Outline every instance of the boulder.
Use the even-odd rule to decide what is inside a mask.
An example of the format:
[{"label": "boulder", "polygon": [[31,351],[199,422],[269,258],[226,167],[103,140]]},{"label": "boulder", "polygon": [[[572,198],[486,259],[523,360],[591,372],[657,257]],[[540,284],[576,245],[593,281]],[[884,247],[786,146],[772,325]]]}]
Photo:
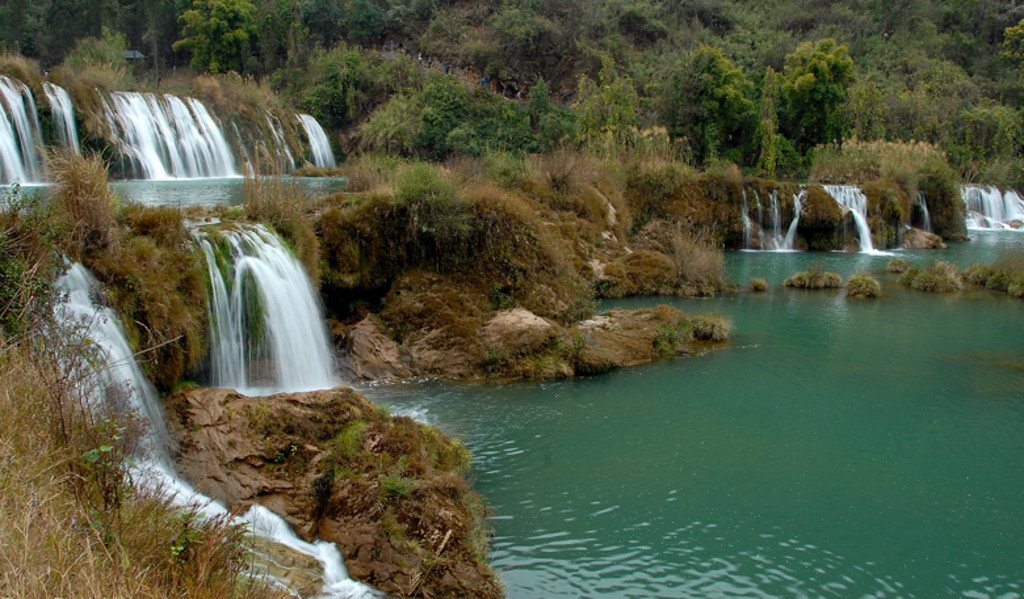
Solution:
[{"label": "boulder", "polygon": [[904,233],[902,247],[905,249],[944,249],[947,247],[940,236],[917,228],[912,228]]}]

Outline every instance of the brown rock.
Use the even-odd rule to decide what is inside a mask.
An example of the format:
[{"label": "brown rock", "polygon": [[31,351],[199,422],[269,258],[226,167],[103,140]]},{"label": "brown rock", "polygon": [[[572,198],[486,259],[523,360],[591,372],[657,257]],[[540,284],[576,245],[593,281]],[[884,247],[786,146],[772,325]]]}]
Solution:
[{"label": "brown rock", "polygon": [[906,249],[944,249],[947,247],[940,236],[916,228],[912,228],[904,233],[902,247]]},{"label": "brown rock", "polygon": [[[239,513],[255,502],[282,516],[305,540],[319,538],[337,543],[352,577],[387,593],[416,597],[445,596],[499,598],[498,584],[485,561],[467,548],[484,546],[481,516],[469,506],[480,501],[458,473],[468,468],[466,451],[437,431],[405,417],[390,417],[351,389],[342,388],[304,393],[284,393],[264,398],[246,397],[232,390],[200,388],[169,400],[169,423],[179,440],[178,471],[192,484]],[[310,588],[309,567],[300,565],[294,589]],[[460,575],[446,578],[449,567]],[[428,566],[443,563],[445,568]]]},{"label": "brown rock", "polygon": [[343,362],[346,373],[350,378],[364,380],[390,380],[406,378],[412,375],[411,371],[401,360],[397,344],[381,332],[375,320],[371,317],[366,317],[358,323],[342,333],[341,346]]}]

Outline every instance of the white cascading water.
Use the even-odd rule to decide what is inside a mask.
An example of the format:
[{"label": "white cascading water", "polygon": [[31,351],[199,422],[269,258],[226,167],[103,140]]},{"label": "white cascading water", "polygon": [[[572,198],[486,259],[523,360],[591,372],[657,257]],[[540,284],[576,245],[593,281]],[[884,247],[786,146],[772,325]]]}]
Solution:
[{"label": "white cascading water", "polygon": [[212,289],[210,306],[212,386],[232,388],[251,395],[260,395],[283,390],[293,391],[331,388],[337,384],[333,371],[333,360],[318,302],[307,275],[301,264],[280,242],[278,238],[259,226],[222,232],[224,240],[219,258],[208,235],[197,233],[200,246],[206,256]]},{"label": "white cascading water", "polygon": [[337,164],[328,138],[324,130],[315,118],[307,114],[298,114],[297,118],[302,125],[306,133],[310,143],[311,149],[312,161],[315,166],[325,168],[335,168]]},{"label": "white cascading water", "polygon": [[277,165],[281,171],[287,174],[295,170],[295,160],[284,134],[283,127],[279,119],[274,115],[268,111],[266,115],[266,121],[271,132],[274,149],[272,153],[268,147],[267,149],[268,155],[277,161]]},{"label": "white cascading water", "polygon": [[987,186],[966,185],[961,187],[961,196],[968,212],[967,219],[968,228],[981,229],[1006,229],[1011,228],[1008,222],[1016,220],[1024,221],[1024,201],[1014,190],[1009,190],[1004,193],[995,187]]},{"label": "white cascading water", "polygon": [[746,190],[743,190],[742,195],[742,211],[741,213],[743,225],[743,249],[752,249],[753,227],[753,223],[748,215],[748,203]]},{"label": "white cascading water", "polygon": [[49,82],[44,82],[43,87],[49,103],[56,132],[62,144],[71,149],[77,154],[80,150],[73,105],[69,94],[64,88]]},{"label": "white cascading water", "polygon": [[922,228],[932,234],[933,230],[930,218],[930,214],[927,206],[926,199],[923,193],[919,191],[918,198],[919,206],[921,210],[923,219]]},{"label": "white cascading water", "polygon": [[136,178],[159,180],[182,178],[238,177],[234,157],[220,128],[203,103],[193,98],[182,99],[175,96],[133,92],[114,92],[103,99],[104,111],[113,141],[132,165]]},{"label": "white cascading water", "polygon": [[22,82],[0,75],[0,183],[26,183],[43,181],[43,170],[41,157],[42,139],[35,101],[30,89]]},{"label": "white cascading water", "polygon": [[[58,318],[70,325],[83,327],[81,332],[100,353],[98,363],[90,363],[95,373],[83,373],[98,391],[92,401],[104,401],[107,396],[105,389],[111,388],[128,398],[130,408],[146,420],[148,425],[143,442],[144,454],[134,457],[133,478],[167,494],[176,506],[197,506],[206,516],[229,516],[226,508],[194,490],[191,485],[177,476],[169,454],[168,434],[157,394],[142,372],[123,333],[116,315],[109,309],[92,301],[99,284],[81,264],[74,264],[58,282],[58,288],[66,292],[66,300],[57,307]],[[255,504],[235,520],[247,524],[256,535],[318,560],[324,570],[324,585],[321,596],[339,599],[373,599],[381,596],[376,591],[349,578],[341,555],[335,544],[322,541],[310,543],[299,538],[283,519],[261,505]]]},{"label": "white cascading water", "polygon": [[846,185],[826,185],[822,187],[835,199],[838,204],[848,209],[853,217],[857,228],[861,252],[870,253],[874,251],[870,228],[867,221],[867,198],[858,187]]},{"label": "white cascading water", "polygon": [[777,249],[790,251],[794,249],[800,214],[802,210],[802,200],[806,192],[803,188],[798,193],[794,195],[794,216],[789,226],[781,247]]}]

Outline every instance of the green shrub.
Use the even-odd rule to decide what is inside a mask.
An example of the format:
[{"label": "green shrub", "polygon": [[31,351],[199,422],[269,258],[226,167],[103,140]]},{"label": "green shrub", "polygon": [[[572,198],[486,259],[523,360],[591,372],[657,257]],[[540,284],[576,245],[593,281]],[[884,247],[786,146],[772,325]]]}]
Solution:
[{"label": "green shrub", "polygon": [[881,296],[881,287],[880,283],[869,275],[864,273],[857,273],[850,277],[846,285],[847,295],[851,297],[871,299]]},{"label": "green shrub", "polygon": [[991,277],[995,274],[995,270],[992,266],[981,264],[975,264],[965,269],[961,274],[961,278],[971,284],[981,286],[985,286]]}]

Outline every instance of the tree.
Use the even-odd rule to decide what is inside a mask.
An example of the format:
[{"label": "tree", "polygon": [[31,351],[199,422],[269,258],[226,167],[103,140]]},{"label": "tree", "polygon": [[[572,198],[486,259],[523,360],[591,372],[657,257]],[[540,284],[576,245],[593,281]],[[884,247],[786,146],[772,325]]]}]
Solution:
[{"label": "tree", "polygon": [[665,103],[665,119],[671,136],[676,139],[683,139],[689,148],[692,156],[698,163],[716,157],[724,145],[738,146],[741,139],[740,130],[748,113],[754,108],[747,96],[752,86],[743,73],[716,48],[703,45],[676,66],[666,90]]},{"label": "tree", "polygon": [[1013,62],[1024,70],[1024,19],[1021,19],[1016,26],[1008,27],[1004,30],[1004,36],[1002,57]]},{"label": "tree", "polygon": [[585,75],[580,79],[575,107],[579,113],[580,124],[577,133],[578,140],[585,143],[610,144],[616,148],[620,149],[632,144],[635,138],[639,121],[636,108],[639,104],[639,98],[630,77],[616,74],[614,60],[606,59],[600,72],[597,83]]},{"label": "tree", "polygon": [[799,45],[795,51],[786,57],[782,91],[789,117],[788,123],[790,135],[803,150],[816,144],[842,140],[845,125],[841,108],[847,97],[848,90],[854,78],[853,65],[846,46],[838,45],[834,39],[828,38],[815,42],[805,42]]},{"label": "tree", "polygon": [[774,177],[779,163],[782,139],[778,132],[778,103],[780,92],[779,75],[772,68],[767,67],[762,90],[761,111],[757,132],[757,139],[759,154],[757,166],[759,172],[769,177]]},{"label": "tree", "polygon": [[176,50],[186,50],[192,53],[192,69],[217,73],[232,71],[241,72],[244,58],[249,54],[249,41],[255,31],[253,20],[255,8],[250,0],[193,0],[192,7],[180,16],[179,20],[183,25],[183,37],[172,46]]}]

